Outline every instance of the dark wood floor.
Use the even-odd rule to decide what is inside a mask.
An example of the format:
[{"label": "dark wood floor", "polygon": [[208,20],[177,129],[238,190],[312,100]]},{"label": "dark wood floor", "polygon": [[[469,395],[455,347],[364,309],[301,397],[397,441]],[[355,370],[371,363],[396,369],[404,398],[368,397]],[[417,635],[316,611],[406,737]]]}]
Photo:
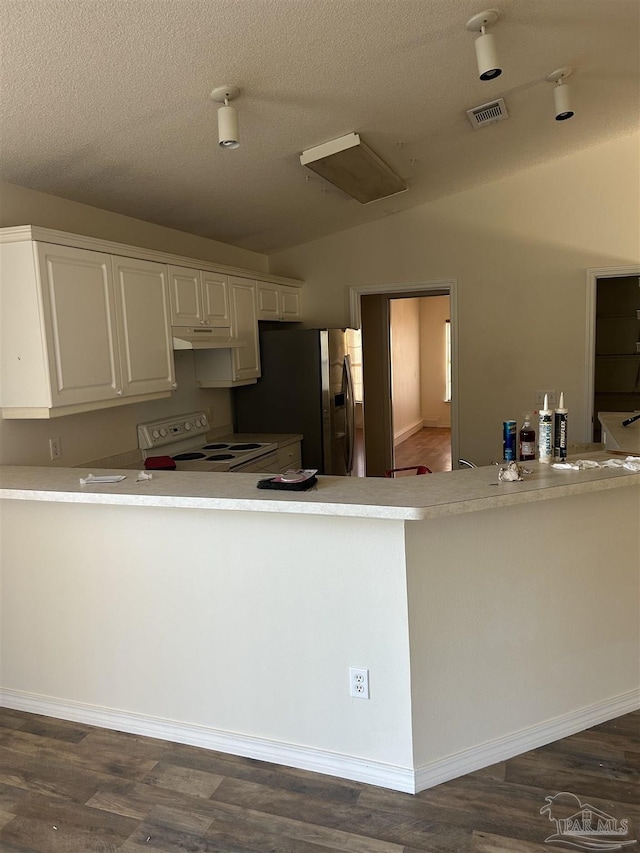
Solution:
[{"label": "dark wood floor", "polygon": [[26,853],[180,853],[336,853],[537,853],[576,848],[544,843],[555,827],[541,811],[547,796],[566,791],[619,820],[629,820],[628,840],[640,837],[640,711],[413,796],[357,783],[191,747],[0,708],[0,851]]},{"label": "dark wood floor", "polygon": [[394,456],[394,466],[397,468],[410,466],[425,465],[434,472],[450,471],[452,467],[451,462],[451,428],[438,428],[430,427],[419,430],[400,444],[396,446]]},{"label": "dark wood floor", "polygon": [[[450,471],[452,467],[451,462],[451,428],[423,428],[395,447],[394,454],[394,467],[399,468],[411,466],[424,465],[434,472]],[[356,435],[354,453],[354,463],[352,476],[365,477],[364,436],[362,430],[356,430]],[[401,472],[396,476],[412,476],[416,472]]]}]

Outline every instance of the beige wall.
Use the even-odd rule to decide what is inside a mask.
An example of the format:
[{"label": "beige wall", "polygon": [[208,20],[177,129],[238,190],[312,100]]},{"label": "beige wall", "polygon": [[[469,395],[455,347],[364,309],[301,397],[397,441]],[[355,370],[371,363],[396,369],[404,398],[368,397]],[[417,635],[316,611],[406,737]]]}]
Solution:
[{"label": "beige wall", "polygon": [[422,426],[422,417],[420,395],[420,314],[419,301],[416,297],[390,300],[392,403],[394,440],[402,441]]},{"label": "beige wall", "polygon": [[158,225],[11,184],[0,182],[0,227],[24,225],[35,225],[135,246],[262,272],[268,271],[268,260],[265,255]]},{"label": "beige wall", "polygon": [[420,395],[422,416],[425,427],[451,427],[451,404],[444,401],[445,391],[445,322],[450,319],[449,296],[434,296],[419,299],[421,347],[420,356]]},{"label": "beige wall", "polygon": [[[231,395],[227,389],[201,390],[196,387],[193,354],[185,351],[176,356],[177,393],[167,399],[43,421],[23,420],[0,420],[0,464],[46,465],[50,464],[48,441],[50,437],[61,437],[63,455],[59,462],[62,466],[79,464],[110,456],[137,449],[136,425],[141,422],[183,412],[207,409],[214,427],[231,423]],[[15,225],[37,225],[243,268],[260,272],[268,270],[266,256],[113,213],[9,184],[0,184],[0,227]]]},{"label": "beige wall", "polygon": [[270,272],[305,278],[305,320],[312,325],[341,326],[349,321],[348,288],[352,285],[424,282],[453,278],[458,280],[460,455],[483,464],[501,456],[501,422],[535,408],[535,392],[539,389],[564,390],[570,413],[571,440],[582,440],[585,408],[586,268],[639,263],[640,257],[639,139],[638,134],[619,138],[462,193],[270,256]]}]

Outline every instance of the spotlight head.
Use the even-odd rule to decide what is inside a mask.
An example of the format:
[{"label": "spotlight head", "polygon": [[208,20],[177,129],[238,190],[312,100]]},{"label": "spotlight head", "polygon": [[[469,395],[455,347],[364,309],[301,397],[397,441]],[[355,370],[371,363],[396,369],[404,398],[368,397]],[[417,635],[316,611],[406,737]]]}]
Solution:
[{"label": "spotlight head", "polygon": [[546,81],[555,83],[554,93],[555,121],[564,121],[574,116],[574,112],[571,107],[570,98],[570,87],[562,82],[570,75],[572,70],[569,66],[556,70],[547,76]]},{"label": "spotlight head", "polygon": [[494,79],[501,75],[502,71],[498,59],[494,36],[485,32],[486,27],[491,25],[500,17],[497,10],[489,9],[475,15],[466,23],[466,29],[473,32],[480,32],[481,34],[476,40],[475,45],[479,76],[482,81]]},{"label": "spotlight head", "polygon": [[218,124],[219,146],[222,148],[234,149],[239,147],[239,127],[237,111],[228,102],[236,98],[240,94],[240,90],[236,87],[227,85],[214,89],[211,93],[212,100],[224,104],[218,111]]}]

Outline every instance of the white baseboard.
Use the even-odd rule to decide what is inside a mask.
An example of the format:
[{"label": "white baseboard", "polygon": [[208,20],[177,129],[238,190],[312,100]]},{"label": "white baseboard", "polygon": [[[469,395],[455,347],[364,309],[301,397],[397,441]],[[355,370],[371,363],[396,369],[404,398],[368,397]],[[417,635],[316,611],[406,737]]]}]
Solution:
[{"label": "white baseboard", "polygon": [[580,710],[568,713],[548,721],[468,749],[443,759],[420,766],[415,773],[415,793],[518,755],[579,732],[596,725],[640,708],[640,690],[633,690]]},{"label": "white baseboard", "polygon": [[256,737],[222,731],[204,726],[189,724],[72,701],[67,701],[19,691],[0,690],[0,707],[28,712],[199,747],[366,783],[414,794],[414,773],[411,769],[327,751]]},{"label": "white baseboard", "polygon": [[420,420],[400,431],[396,434],[394,434],[394,445],[400,444],[412,435],[418,432],[422,429],[424,421]]},{"label": "white baseboard", "polygon": [[352,780],[409,793],[415,793],[542,746],[640,708],[640,690],[634,690],[582,709],[468,749],[443,759],[420,766],[415,770],[356,757],[267,739],[222,731],[204,726],[189,724],[77,702],[62,700],[14,690],[0,690],[0,707],[4,707],[199,747]]}]

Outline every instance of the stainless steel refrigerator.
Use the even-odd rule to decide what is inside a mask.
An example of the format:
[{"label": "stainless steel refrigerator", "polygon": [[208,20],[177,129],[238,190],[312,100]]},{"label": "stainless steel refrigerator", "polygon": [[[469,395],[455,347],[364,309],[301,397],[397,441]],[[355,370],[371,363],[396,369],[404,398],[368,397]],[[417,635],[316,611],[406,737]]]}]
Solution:
[{"label": "stainless steel refrigerator", "polygon": [[355,410],[352,378],[345,329],[319,329],[303,330],[282,328],[261,330],[260,341],[262,376],[256,384],[236,388],[234,392],[236,429],[240,432],[297,433],[303,434],[302,460],[304,468],[317,468],[321,474],[346,475],[351,472],[353,461]]}]

